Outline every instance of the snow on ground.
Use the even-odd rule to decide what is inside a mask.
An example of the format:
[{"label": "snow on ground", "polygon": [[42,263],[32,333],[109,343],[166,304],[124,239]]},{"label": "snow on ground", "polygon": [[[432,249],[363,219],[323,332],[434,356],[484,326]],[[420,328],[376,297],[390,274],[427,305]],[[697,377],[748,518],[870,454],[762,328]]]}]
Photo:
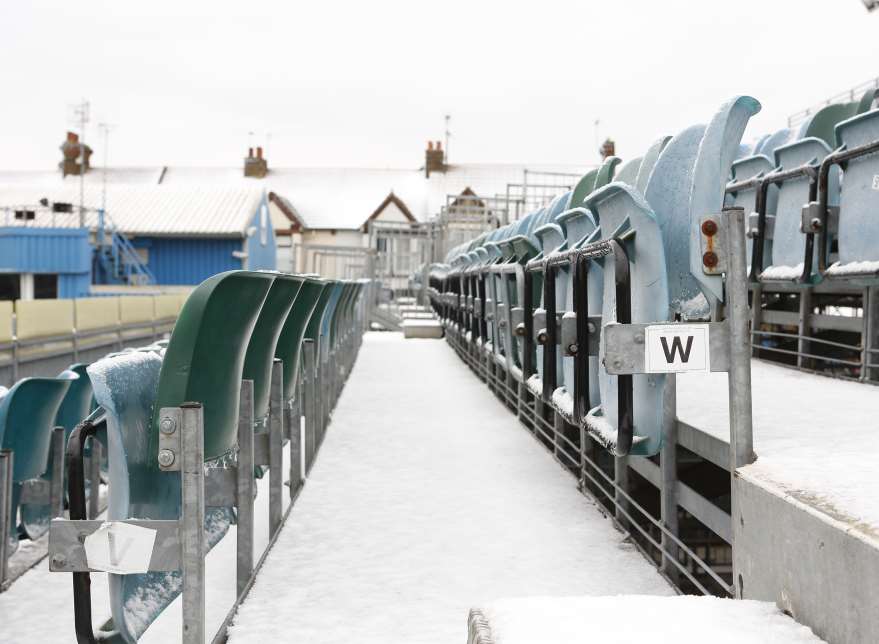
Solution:
[{"label": "snow on ground", "polygon": [[[879,533],[879,496],[871,492],[879,488],[879,470],[865,465],[879,462],[879,443],[875,440],[879,411],[879,387],[810,374],[754,359],[752,363],[752,385],[755,449],[759,460],[747,468],[748,472],[804,499],[814,499],[838,518],[845,517],[852,523],[865,523],[875,538]],[[677,376],[678,418],[688,424],[728,442],[729,436],[727,377],[725,373],[681,374]]]},{"label": "snow on ground", "polygon": [[573,479],[542,449],[441,340],[403,340],[401,334],[367,334],[354,371],[341,398],[310,477],[230,633],[230,643],[293,642],[321,643],[402,641],[422,644],[465,642],[468,609],[502,597],[538,595],[673,594],[673,590],[576,487]]},{"label": "snow on ground", "polygon": [[510,599],[497,601],[479,609],[488,623],[495,644],[566,644],[585,641],[585,634],[590,634],[603,644],[630,644],[640,642],[655,644],[817,644],[823,642],[808,628],[797,623],[771,603],[691,596],[666,597],[646,596],[618,596],[614,597],[583,597]]}]

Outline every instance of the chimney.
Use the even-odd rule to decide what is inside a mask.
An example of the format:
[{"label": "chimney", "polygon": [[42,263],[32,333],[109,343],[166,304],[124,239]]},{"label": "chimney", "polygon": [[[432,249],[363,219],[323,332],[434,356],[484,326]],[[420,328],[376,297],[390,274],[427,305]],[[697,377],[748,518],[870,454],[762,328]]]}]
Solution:
[{"label": "chimney", "polygon": [[263,178],[268,174],[267,160],[263,156],[263,147],[256,147],[256,154],[254,157],[254,148],[248,148],[248,155],[244,160],[244,177]]},{"label": "chimney", "polygon": [[68,131],[64,142],[59,148],[62,152],[63,158],[58,167],[62,170],[62,176],[73,175],[77,176],[89,171],[90,167],[90,158],[93,150],[87,145],[81,143],[77,134],[73,132]]},{"label": "chimney", "polygon": [[428,179],[431,172],[446,172],[445,156],[441,142],[437,141],[435,145],[433,141],[428,141],[425,153],[425,175]]},{"label": "chimney", "polygon": [[599,151],[603,160],[611,156],[615,156],[615,143],[611,138],[607,138],[602,145]]}]

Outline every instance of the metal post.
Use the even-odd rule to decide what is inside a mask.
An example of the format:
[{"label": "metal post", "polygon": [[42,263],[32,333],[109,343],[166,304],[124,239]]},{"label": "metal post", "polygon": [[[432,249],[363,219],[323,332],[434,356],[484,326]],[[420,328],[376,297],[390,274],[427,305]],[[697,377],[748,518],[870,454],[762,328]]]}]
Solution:
[{"label": "metal post", "polygon": [[[618,456],[614,458],[614,482],[616,487],[614,491],[615,495],[614,503],[615,511],[615,519],[622,529],[629,530],[624,513],[628,511],[628,507],[623,492],[629,494],[629,475],[628,456]],[[581,455],[586,453],[585,447],[581,446]],[[583,434],[581,431],[581,441]]]},{"label": "metal post", "polygon": [[297,385],[296,392],[295,408],[290,408],[289,422],[287,426],[287,433],[289,441],[289,493],[291,504],[301,486],[303,469],[302,468],[301,457],[303,445],[302,440],[301,423],[298,409],[299,405],[298,387]]},{"label": "metal post", "polygon": [[14,456],[12,450],[0,450],[0,589],[7,578],[7,562],[9,551],[9,542],[10,524],[12,520],[11,513],[12,475]]},{"label": "metal post", "polygon": [[[678,436],[676,409],[676,374],[667,374],[663,399],[663,424],[662,428],[663,440],[660,456],[660,504],[661,520],[664,526],[675,536],[679,535],[678,504],[677,450]],[[676,583],[679,570],[675,563],[677,556],[677,547],[669,535],[663,532],[661,542],[663,555],[662,566],[663,572]]]},{"label": "metal post", "polygon": [[94,435],[90,439],[91,452],[88,467],[88,476],[90,488],[88,503],[88,515],[91,520],[97,518],[101,511],[100,502],[101,465],[102,455],[102,445]]},{"label": "metal post", "polygon": [[254,502],[255,490],[254,467],[254,407],[253,380],[242,380],[239,404],[239,413],[237,433],[238,443],[238,459],[236,472],[237,520],[236,588],[238,598],[242,594],[253,573],[254,559],[253,549],[254,537]]},{"label": "metal post", "polygon": [[[761,329],[763,308],[762,310],[762,298],[763,288],[762,284],[756,284],[751,287],[751,339],[752,345],[756,339],[758,347],[764,337],[758,333]],[[752,348],[752,355],[759,358],[758,348]]]},{"label": "metal post", "polygon": [[205,508],[204,481],[204,430],[202,405],[198,403],[185,403],[181,405],[182,425],[181,442],[182,462],[181,466],[182,500],[181,537],[181,556],[183,581],[182,606],[182,644],[205,644],[205,532],[204,528]]},{"label": "metal post", "polygon": [[316,429],[315,378],[315,342],[310,339],[304,339],[302,347],[302,354],[304,367],[303,382],[304,387],[303,410],[305,418],[305,452],[306,474],[310,469],[314,459],[315,449]]},{"label": "metal post", "polygon": [[865,350],[864,362],[866,366],[862,379],[871,380],[879,380],[879,367],[869,365],[879,365],[879,318],[879,287],[874,286],[865,289],[865,301],[863,306],[865,322],[865,337],[863,343]]},{"label": "metal post", "polygon": [[272,537],[281,525],[283,513],[283,412],[282,400],[283,396],[282,373],[283,364],[281,360],[275,359],[272,366],[269,414],[269,533]]},{"label": "metal post", "polygon": [[50,489],[50,516],[54,518],[63,516],[64,504],[64,471],[65,449],[64,435],[65,431],[64,427],[54,427],[51,440],[52,461],[52,465]]},{"label": "metal post", "polygon": [[[730,424],[730,464],[731,520],[735,522],[740,520],[735,484],[736,469],[754,461],[751,387],[748,292],[744,227],[744,210],[740,208],[724,209],[725,236],[727,240],[728,260],[726,279],[727,319],[729,327],[730,348],[728,380]],[[734,555],[733,584],[736,596],[741,598],[741,583],[736,583],[740,576],[735,564],[736,558]]]},{"label": "metal post", "polygon": [[744,210],[740,208],[724,209],[728,245],[727,302],[730,342],[729,398],[730,420],[730,458],[731,474],[738,468],[754,461],[753,446],[752,403],[750,357],[748,293],[744,228]]},{"label": "metal post", "polygon": [[797,368],[805,368],[811,360],[804,355],[811,352],[808,339],[811,335],[812,297],[812,292],[811,288],[806,288],[800,291],[800,295],[798,325],[798,345]]}]

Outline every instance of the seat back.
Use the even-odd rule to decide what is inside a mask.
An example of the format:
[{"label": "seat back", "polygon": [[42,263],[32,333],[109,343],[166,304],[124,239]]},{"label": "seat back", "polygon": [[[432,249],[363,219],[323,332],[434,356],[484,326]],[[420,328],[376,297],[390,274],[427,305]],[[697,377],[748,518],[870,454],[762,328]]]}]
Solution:
[{"label": "seat back", "polygon": [[271,374],[278,340],[286,320],[295,302],[302,283],[302,278],[289,275],[276,275],[266,296],[250,337],[244,361],[242,378],[253,381],[254,418],[258,420],[268,415],[271,386]]},{"label": "seat back", "polygon": [[[773,160],[764,155],[755,155],[736,160],[732,165],[732,176],[731,183],[735,183],[759,178],[771,172],[775,166]],[[744,209],[747,218],[750,214],[756,212],[756,204],[757,186],[743,187],[729,193],[725,205],[731,207],[739,207]],[[778,188],[774,184],[767,187],[766,214],[774,216],[777,208]],[[766,240],[764,244],[763,265],[760,269],[771,264],[771,256],[772,240]],[[749,237],[746,241],[747,247],[747,262],[750,267],[753,245],[753,239]]]},{"label": "seat back", "polygon": [[317,304],[325,282],[314,278],[302,278],[303,281],[295,302],[286,319],[278,339],[275,351],[275,357],[281,359],[283,363],[283,372],[284,400],[288,401],[295,397],[296,387],[298,380],[301,351],[301,345],[305,335],[306,328]]},{"label": "seat back", "polygon": [[[64,444],[75,426],[89,414],[93,405],[93,393],[91,383],[86,370],[87,365],[78,363],[71,366],[58,377],[69,378],[69,386],[58,408],[53,427],[64,427]],[[37,539],[48,530],[52,509],[49,504],[40,504],[22,503],[19,508],[20,518],[20,530],[30,539]],[[50,437],[45,468],[41,476],[45,480],[52,480],[54,457]],[[72,373],[77,377],[70,377]]]},{"label": "seat back", "polygon": [[74,372],[63,372],[58,378],[27,378],[17,381],[0,400],[0,447],[13,451],[12,481],[13,485],[9,519],[9,540],[14,550],[18,540],[16,520],[21,493],[21,482],[40,477],[46,470],[52,430],[59,407],[72,381],[78,377]]},{"label": "seat back", "polygon": [[191,293],[180,313],[164,357],[151,430],[151,455],[157,450],[159,414],[162,407],[176,407],[187,401],[198,401],[204,405],[205,444],[205,460],[217,459],[231,450],[236,441],[239,393],[247,347],[263,304],[275,279],[275,274],[243,271],[231,271],[214,276],[205,281]]},{"label": "seat back", "polygon": [[[874,153],[849,159],[845,165],[842,185],[839,197],[838,261],[828,270],[828,274],[835,277],[858,276],[875,279],[879,273],[879,204],[879,154]],[[879,140],[879,108],[840,123],[835,130],[841,144],[850,150]]]},{"label": "seat back", "polygon": [[[759,277],[761,281],[797,281],[803,273],[807,242],[807,236],[801,232],[802,207],[814,199],[811,190],[812,183],[808,176],[801,175],[786,180],[779,184],[775,214],[774,237],[772,247],[771,265],[762,272]],[[799,140],[777,148],[775,152],[775,161],[780,170],[789,170],[806,165],[811,166],[817,170],[818,165],[831,150],[825,141],[819,138],[812,137]],[[829,178],[829,205],[834,206],[838,204],[839,181],[837,172],[833,171]],[[813,271],[817,269],[817,263],[813,261]],[[812,277],[818,276],[813,272]]]}]

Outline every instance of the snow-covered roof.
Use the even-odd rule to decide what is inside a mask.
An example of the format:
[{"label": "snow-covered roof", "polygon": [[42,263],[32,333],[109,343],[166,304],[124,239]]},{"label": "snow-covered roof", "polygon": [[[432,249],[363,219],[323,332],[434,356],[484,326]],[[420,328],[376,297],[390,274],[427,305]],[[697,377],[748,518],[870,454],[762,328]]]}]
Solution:
[{"label": "snow-covered roof", "polygon": [[[522,184],[527,172],[552,172],[582,174],[589,169],[585,166],[539,166],[519,164],[453,164],[444,172],[433,172],[428,179],[422,169],[364,168],[270,168],[267,176],[261,179],[244,177],[241,168],[198,168],[173,166],[149,168],[111,168],[107,170],[107,185],[149,185],[182,190],[208,186],[232,189],[256,188],[275,193],[289,205],[307,229],[359,229],[391,193],[398,197],[417,220],[424,221],[437,214],[446,203],[448,195],[458,195],[468,188],[483,198],[506,194],[508,184]],[[72,176],[62,179],[59,171],[48,172],[0,171],[0,185],[34,185],[78,188],[80,178]],[[100,187],[103,173],[100,168],[94,168],[86,177],[86,185]]]},{"label": "snow-covered roof", "polygon": [[[185,186],[107,184],[106,196],[106,211],[109,218],[119,231],[129,235],[174,236],[243,236],[264,195],[262,187],[193,185]],[[78,182],[74,183],[68,180],[45,185],[0,184],[0,225],[25,225],[37,227],[75,227],[79,225],[78,207],[80,202]],[[102,190],[99,183],[90,181],[85,184],[84,203],[88,209],[86,221],[88,227],[96,228],[98,216],[96,210],[102,206]],[[50,202],[65,202],[73,204],[74,213],[53,214],[48,208],[38,206],[41,199],[46,199]],[[35,219],[26,223],[14,220],[13,209],[22,207],[35,210]]]}]

